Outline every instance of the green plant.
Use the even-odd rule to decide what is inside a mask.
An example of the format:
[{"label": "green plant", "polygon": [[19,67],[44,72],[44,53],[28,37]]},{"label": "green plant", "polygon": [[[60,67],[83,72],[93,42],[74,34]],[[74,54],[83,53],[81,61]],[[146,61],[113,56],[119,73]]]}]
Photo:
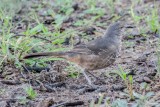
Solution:
[{"label": "green plant", "polygon": [[127,100],[121,99],[117,99],[111,103],[109,100],[109,98],[105,98],[105,102],[103,104],[102,102],[104,98],[104,94],[100,94],[100,99],[99,97],[98,102],[99,103],[95,104],[94,100],[91,101],[89,107],[103,107],[101,106],[108,107],[128,107],[128,103]]},{"label": "green plant", "polygon": [[85,14],[92,14],[97,15],[97,19],[101,17],[105,14],[105,10],[102,8],[97,8],[94,7],[90,8],[84,11]]},{"label": "green plant", "polygon": [[132,4],[137,5],[143,2],[143,0],[131,0]]},{"label": "green plant", "polygon": [[137,5],[139,1],[137,0],[137,2],[133,1],[132,0],[132,4],[130,8],[130,14],[133,20],[134,21],[137,28],[140,33],[143,34],[145,30],[143,30],[145,29],[139,26],[140,21],[144,18],[142,15],[137,14],[134,10],[135,6]]},{"label": "green plant", "polygon": [[0,95],[3,95],[4,94],[6,90],[2,88],[0,88]]},{"label": "green plant", "polygon": [[151,106],[153,104],[149,102],[149,100],[154,94],[154,92],[149,92],[145,94],[145,93],[142,95],[134,92],[133,95],[137,98],[139,98],[135,101],[137,102],[133,105],[136,107],[145,107],[149,105]]},{"label": "green plant", "polygon": [[[135,45],[135,43],[131,41],[125,41],[124,43],[125,47],[131,47]],[[128,38],[133,38],[133,36],[128,36]]]},{"label": "green plant", "polygon": [[143,17],[142,16],[138,16],[134,11],[134,4],[132,4],[130,8],[130,12],[131,16],[138,27],[138,25],[141,19],[143,19]]},{"label": "green plant", "polygon": [[129,78],[128,88],[127,86],[129,93],[130,99],[133,100],[134,100],[133,91],[133,79],[132,75],[129,75],[128,80]]},{"label": "green plant", "polygon": [[97,4],[96,0],[88,0],[85,2],[89,9],[90,8],[96,8],[96,4]]},{"label": "green plant", "polygon": [[68,16],[69,15],[74,11],[72,7],[73,0],[55,0],[55,6],[59,8],[59,13],[66,13],[64,14]]},{"label": "green plant", "polygon": [[157,33],[160,33],[159,30],[160,30],[159,18],[158,11],[158,7],[156,6],[153,8],[152,8],[150,12],[151,12],[151,15],[148,15],[146,19],[147,23],[150,28],[152,32],[154,32],[159,31]]},{"label": "green plant", "polygon": [[89,107],[101,107],[102,102],[104,97],[104,94],[100,94],[100,98],[98,99],[98,103],[96,104],[95,105],[94,100],[91,101]]},{"label": "green plant", "polygon": [[[29,28],[24,32],[22,33],[27,36],[29,39],[31,43],[29,43],[25,46],[29,48],[28,49],[24,49],[26,50],[22,53],[26,53],[30,51],[31,50],[42,51],[40,50],[49,51],[65,51],[70,49],[70,47],[68,48],[64,48],[62,47],[62,43],[64,43],[65,39],[74,36],[76,32],[74,30],[70,29],[68,29],[62,32],[60,32],[60,29],[56,29],[53,33],[48,31],[48,30],[43,24],[39,23],[38,18],[37,21],[38,25],[31,29],[29,25]],[[25,60],[25,62],[27,65],[31,65],[33,66],[36,62],[37,64],[37,66],[46,66],[44,62],[54,60],[62,60],[59,58],[44,58],[42,59],[31,59]],[[46,42],[36,38],[30,38],[33,36],[37,34],[42,35],[46,37],[46,38],[50,38],[48,40],[52,41],[50,43],[46,43]],[[73,46],[73,44],[71,41],[71,46]],[[35,47],[36,45],[36,49]]]},{"label": "green plant", "polygon": [[24,105],[25,104],[26,104],[28,100],[27,100],[25,96],[17,96],[16,98],[18,99],[19,103]]},{"label": "green plant", "polygon": [[1,33],[0,31],[1,39],[0,45],[1,53],[0,51],[1,58],[0,65],[4,62],[9,61],[13,62],[11,61],[13,57],[13,56],[10,51],[10,42],[12,34],[10,32],[12,27],[12,23],[10,21],[11,19],[7,17],[5,17],[5,13],[2,9],[0,12],[1,16],[1,21],[3,21],[2,26],[1,24],[0,28],[2,31]]},{"label": "green plant", "polygon": [[56,29],[60,29],[64,20],[68,18],[68,16],[66,15],[56,14],[55,17],[55,22],[54,26]]},{"label": "green plant", "polygon": [[126,100],[122,99],[117,99],[114,101],[113,102],[111,105],[111,107],[128,107],[128,104]]},{"label": "green plant", "polygon": [[86,4],[88,8],[88,9],[83,12],[83,13],[87,14],[91,14],[96,15],[96,18],[94,19],[97,19],[101,17],[105,14],[105,9],[104,8],[96,7],[96,4],[98,4],[98,1],[94,0],[87,0],[86,3]]},{"label": "green plant", "polygon": [[123,72],[125,71],[123,70],[122,66],[118,65],[119,69],[120,70],[115,72],[121,77],[123,81],[125,81],[126,84],[127,82],[127,72]]},{"label": "green plant", "polygon": [[92,21],[90,20],[85,19],[81,20],[77,20],[74,24],[76,26],[85,26],[88,25],[86,26],[90,25],[88,26],[92,25]]},{"label": "green plant", "polygon": [[[12,26],[10,27],[10,23],[12,22],[8,21],[9,22],[4,21],[4,26],[1,28],[3,29],[2,32],[2,39],[0,45],[1,50],[2,50],[0,54],[1,54],[2,58],[1,56],[2,59],[0,63],[1,65],[4,62],[8,63],[9,62],[10,64],[14,64],[17,67],[21,67],[21,63],[20,60],[22,53],[26,53],[29,50],[34,46],[36,45],[34,43],[34,45],[29,47],[28,45],[33,44],[33,42],[30,38],[26,36],[27,37],[17,37],[19,38],[13,37],[13,36],[10,32],[10,31],[12,27]],[[8,25],[8,29],[6,31],[5,26],[7,27]],[[5,24],[8,23],[9,25]]]},{"label": "green plant", "polygon": [[14,15],[15,16],[16,13],[20,11],[24,2],[25,1],[19,0],[1,0],[0,6],[0,10],[3,10],[5,13],[5,17],[10,17],[11,19]]},{"label": "green plant", "polygon": [[32,100],[36,98],[37,94],[35,90],[33,90],[32,86],[27,87],[25,89],[26,94],[27,92],[27,98],[32,99]]},{"label": "green plant", "polygon": [[79,77],[79,69],[76,68],[78,67],[73,65],[75,64],[71,64],[65,68],[65,71],[69,72],[68,76],[72,78],[76,78]]},{"label": "green plant", "polygon": [[25,32],[22,33],[22,35],[24,34],[27,36],[17,36],[17,34],[13,34],[12,31],[12,30],[14,27],[12,22],[12,18],[13,16],[8,14],[5,9],[0,8],[0,19],[2,24],[0,26],[1,31],[0,34],[1,38],[0,39],[0,50],[1,48],[0,57],[1,61],[0,62],[0,66],[3,62],[5,63],[14,64],[16,68],[21,67],[22,63],[21,65],[20,59],[22,55],[22,53],[25,53],[33,47],[31,46],[29,47],[30,44],[34,44],[35,42],[32,41],[29,37],[30,34],[34,35],[34,34],[38,33],[35,31],[39,29],[38,28],[42,27],[42,24],[40,27],[40,25],[32,30],[29,30],[29,29]]},{"label": "green plant", "polygon": [[132,75],[127,76],[127,72],[124,71],[122,67],[123,66],[118,65],[119,69],[120,70],[114,72],[119,75],[125,83],[125,84],[127,87],[128,93],[131,100],[134,100],[133,91],[133,79]]},{"label": "green plant", "polygon": [[111,13],[112,14],[116,13],[115,12],[114,0],[105,0],[105,3],[109,9],[109,10]]}]

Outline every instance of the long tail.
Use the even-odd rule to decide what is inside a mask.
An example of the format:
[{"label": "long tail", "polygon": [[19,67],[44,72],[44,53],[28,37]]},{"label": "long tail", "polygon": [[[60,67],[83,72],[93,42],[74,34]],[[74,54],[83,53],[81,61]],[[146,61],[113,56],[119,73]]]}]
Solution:
[{"label": "long tail", "polygon": [[33,58],[47,56],[52,56],[61,58],[65,58],[63,56],[67,55],[64,53],[66,52],[44,52],[40,53],[36,53],[28,54],[23,57],[24,59]]}]

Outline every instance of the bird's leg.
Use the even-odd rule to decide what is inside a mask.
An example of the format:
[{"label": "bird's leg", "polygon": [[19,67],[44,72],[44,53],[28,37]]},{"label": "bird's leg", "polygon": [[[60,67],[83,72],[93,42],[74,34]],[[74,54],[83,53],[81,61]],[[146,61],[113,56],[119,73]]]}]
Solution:
[{"label": "bird's leg", "polygon": [[92,86],[92,84],[91,79],[87,76],[86,72],[87,72],[86,68],[85,70],[82,70],[82,72],[86,79],[89,85]]},{"label": "bird's leg", "polygon": [[87,70],[86,71],[86,72],[93,76],[95,78],[103,83],[105,83],[105,81],[104,80],[97,77],[93,74]]},{"label": "bird's leg", "polygon": [[[99,88],[98,87],[98,86],[92,83],[91,79],[87,76],[86,72],[90,72],[89,71],[85,69],[86,70],[82,70],[82,72],[86,79],[89,85],[90,86],[95,89]],[[93,75],[92,74],[92,76],[93,76]],[[94,77],[95,77],[95,76],[94,75]]]}]

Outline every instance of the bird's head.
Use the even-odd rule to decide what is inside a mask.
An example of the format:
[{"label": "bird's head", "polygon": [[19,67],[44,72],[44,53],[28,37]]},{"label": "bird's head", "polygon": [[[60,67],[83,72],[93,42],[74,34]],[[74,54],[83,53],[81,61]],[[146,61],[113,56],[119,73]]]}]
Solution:
[{"label": "bird's head", "polygon": [[111,37],[116,36],[120,36],[121,30],[123,28],[123,24],[119,22],[116,22],[110,25],[109,26],[106,33],[105,32],[105,37]]}]

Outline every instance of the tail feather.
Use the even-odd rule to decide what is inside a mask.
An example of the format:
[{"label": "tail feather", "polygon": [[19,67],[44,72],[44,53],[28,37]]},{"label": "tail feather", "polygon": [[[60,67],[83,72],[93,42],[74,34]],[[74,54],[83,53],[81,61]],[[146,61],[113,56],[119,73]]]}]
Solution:
[{"label": "tail feather", "polygon": [[65,55],[64,52],[43,52],[41,53],[36,53],[28,54],[23,57],[24,59],[33,58],[47,56],[52,56],[62,58],[64,57],[61,57]]}]

